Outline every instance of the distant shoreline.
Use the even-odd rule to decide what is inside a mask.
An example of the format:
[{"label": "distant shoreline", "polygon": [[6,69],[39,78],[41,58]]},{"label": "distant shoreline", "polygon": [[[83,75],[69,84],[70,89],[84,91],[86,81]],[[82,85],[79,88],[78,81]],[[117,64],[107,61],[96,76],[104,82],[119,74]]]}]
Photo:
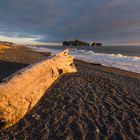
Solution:
[{"label": "distant shoreline", "polygon": [[[5,65],[5,63],[7,68],[9,66],[7,65],[9,62],[9,64],[14,66],[14,62],[16,67],[17,64],[17,69],[22,67],[22,66],[26,66],[30,64],[43,59],[49,56],[51,56],[51,52],[36,51],[32,49],[25,46],[21,46],[19,44],[16,48],[10,49],[6,49],[4,53],[2,54],[0,54],[0,60],[3,65]],[[106,66],[101,65],[103,64],[98,63],[86,62],[82,60],[75,60],[83,63],[85,63],[95,65],[97,65],[106,69],[115,70],[113,71],[117,70],[115,71],[120,71],[120,73],[123,73],[127,75],[127,74],[131,77],[133,77],[137,79],[138,78],[139,80],[139,74],[135,72],[128,71],[117,68]],[[21,67],[20,65],[21,64]],[[1,74],[2,76],[2,73]]]}]

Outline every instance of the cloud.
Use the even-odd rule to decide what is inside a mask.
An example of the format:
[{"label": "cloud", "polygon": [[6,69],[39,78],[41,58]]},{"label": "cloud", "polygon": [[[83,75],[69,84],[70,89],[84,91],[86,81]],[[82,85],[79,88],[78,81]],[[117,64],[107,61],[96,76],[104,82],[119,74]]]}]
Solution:
[{"label": "cloud", "polygon": [[14,36],[19,37],[24,37],[41,36],[37,41],[49,42],[53,41],[54,42],[60,42],[67,39],[73,39],[77,38],[82,39],[86,41],[93,41],[95,40],[103,42],[107,44],[120,43],[127,43],[127,41],[137,39],[138,41],[140,34],[140,18],[139,20],[140,14],[140,0],[116,0],[118,1],[112,0],[113,1],[107,0],[98,1],[96,0],[62,0],[26,0],[22,1],[18,0],[1,0],[0,9],[0,15],[1,19],[0,24],[0,31],[6,36],[10,37]]},{"label": "cloud", "polygon": [[27,44],[25,43],[31,43],[32,44],[39,43],[35,40],[39,39],[35,37],[27,37],[29,38],[23,37],[9,37],[1,35],[0,34],[0,39],[1,41],[5,41],[5,40],[10,42],[22,44],[23,43]]}]

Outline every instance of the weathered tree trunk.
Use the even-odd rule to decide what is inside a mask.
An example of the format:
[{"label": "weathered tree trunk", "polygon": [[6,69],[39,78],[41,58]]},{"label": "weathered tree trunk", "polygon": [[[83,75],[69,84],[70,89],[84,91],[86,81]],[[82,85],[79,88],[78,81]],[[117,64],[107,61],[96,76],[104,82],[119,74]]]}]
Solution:
[{"label": "weathered tree trunk", "polygon": [[17,72],[9,78],[4,82],[0,84],[0,127],[3,128],[9,127],[17,122],[22,118],[23,118],[25,114],[31,110],[43,95],[45,92],[52,84],[61,74],[76,72],[77,71],[73,63],[73,59],[75,58],[70,55],[68,50],[65,50],[65,51],[56,55],[50,59],[31,65]]}]

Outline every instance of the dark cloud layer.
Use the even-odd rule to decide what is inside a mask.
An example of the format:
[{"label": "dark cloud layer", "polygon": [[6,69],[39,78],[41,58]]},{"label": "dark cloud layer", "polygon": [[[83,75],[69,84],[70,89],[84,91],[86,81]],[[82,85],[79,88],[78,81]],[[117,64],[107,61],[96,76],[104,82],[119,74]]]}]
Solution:
[{"label": "dark cloud layer", "polygon": [[1,16],[0,25],[0,33],[7,36],[27,37],[38,36],[42,37],[39,41],[49,41],[60,42],[67,39],[73,39],[77,38],[82,39],[86,41],[93,41],[95,40],[103,42],[107,44],[118,43],[123,43],[132,42],[129,40],[139,40],[140,34],[140,0],[101,0],[103,1],[95,0],[0,0],[0,18]]}]

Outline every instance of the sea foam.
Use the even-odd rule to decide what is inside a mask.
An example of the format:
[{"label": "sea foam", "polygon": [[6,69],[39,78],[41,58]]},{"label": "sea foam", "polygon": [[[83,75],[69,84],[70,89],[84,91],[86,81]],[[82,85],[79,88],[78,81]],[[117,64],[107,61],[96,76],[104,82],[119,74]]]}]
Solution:
[{"label": "sea foam", "polygon": [[[99,63],[105,66],[107,66],[119,68],[124,70],[131,71],[136,73],[140,73],[140,57],[136,56],[128,56],[121,54],[110,54],[100,53],[96,53],[92,51],[88,51],[83,49],[80,50],[76,49],[71,49],[71,53],[76,59],[86,61],[86,62]],[[61,51],[62,51],[62,50],[46,48],[47,47],[30,47],[38,51],[44,51],[42,52],[47,51],[52,52],[52,54],[55,54]]]}]

